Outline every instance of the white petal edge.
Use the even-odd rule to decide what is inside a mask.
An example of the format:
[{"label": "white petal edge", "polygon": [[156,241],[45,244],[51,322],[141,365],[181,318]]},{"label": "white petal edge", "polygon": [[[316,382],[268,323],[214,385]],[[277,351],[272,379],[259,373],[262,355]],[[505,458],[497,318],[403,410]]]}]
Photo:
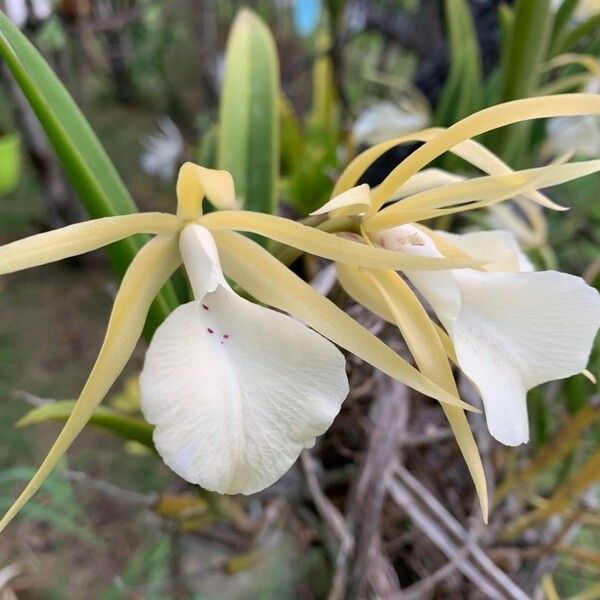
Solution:
[{"label": "white petal edge", "polygon": [[434,232],[473,258],[489,261],[484,267],[486,271],[510,272],[533,271],[533,266],[528,257],[522,250],[515,236],[512,232],[505,230],[477,231],[459,234],[438,231]]},{"label": "white petal edge", "polygon": [[460,367],[479,389],[484,405],[488,428],[493,437],[504,444],[514,446],[529,440],[526,398],[527,391],[540,384],[574,375],[585,369],[600,322],[600,297],[597,291],[589,286],[579,277],[553,271],[526,273],[487,273],[469,272],[465,270],[457,274],[462,306],[453,328],[452,336]]}]

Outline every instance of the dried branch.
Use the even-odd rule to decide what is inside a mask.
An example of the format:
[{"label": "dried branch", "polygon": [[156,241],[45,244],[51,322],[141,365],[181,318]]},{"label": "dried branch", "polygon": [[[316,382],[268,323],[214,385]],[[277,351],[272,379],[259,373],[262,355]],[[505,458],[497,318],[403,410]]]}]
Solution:
[{"label": "dried branch", "polygon": [[68,469],[61,469],[60,472],[66,479],[77,484],[83,485],[106,497],[124,504],[135,506],[146,509],[152,510],[159,498],[158,494],[144,494],[123,488],[102,480],[96,479],[81,471],[76,471]]},{"label": "dried branch", "polygon": [[317,462],[306,449],[301,455],[301,463],[314,504],[328,531],[330,551],[335,558],[335,573],[329,595],[329,600],[338,600],[343,597],[343,592],[346,586],[345,575],[345,570],[339,567],[345,564],[354,544],[354,540],[341,513],[326,496],[320,487],[317,475]]},{"label": "dried branch", "polygon": [[519,600],[525,600],[529,597],[501,571],[475,542],[470,533],[466,531],[430,492],[402,466],[396,468],[396,476],[390,480],[388,489],[392,498],[406,513],[420,530],[451,560],[466,546],[468,551],[467,557],[458,563],[458,569],[488,598]]},{"label": "dried branch", "polygon": [[405,386],[380,374],[375,377],[378,384],[377,398],[373,408],[373,428],[370,436],[368,448],[352,495],[348,505],[347,520],[356,540],[354,551],[348,569],[349,574],[346,598],[360,598],[364,596],[374,565],[376,541],[379,537],[381,513],[387,489],[388,479],[408,417],[408,391]]}]

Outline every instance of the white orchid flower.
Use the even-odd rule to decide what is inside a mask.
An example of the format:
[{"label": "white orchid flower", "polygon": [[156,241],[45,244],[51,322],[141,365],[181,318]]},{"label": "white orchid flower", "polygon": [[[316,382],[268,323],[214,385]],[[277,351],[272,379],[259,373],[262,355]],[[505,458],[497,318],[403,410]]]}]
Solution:
[{"label": "white orchid flower", "polygon": [[551,155],[559,155],[569,151],[579,156],[592,158],[600,157],[600,118],[586,115],[576,119],[560,118],[549,119],[547,125],[547,139],[545,147],[546,152]]},{"label": "white orchid flower", "polygon": [[[544,356],[529,354],[531,340],[510,329],[518,325],[500,309],[493,285],[485,287],[485,299],[479,308],[469,276],[457,283],[456,271],[493,268],[485,274],[493,282],[516,276],[544,278],[535,288],[536,297],[550,291],[557,275],[522,272],[526,264],[505,236],[483,252],[439,234],[408,230],[411,247],[426,248],[427,252],[389,250],[376,245],[385,231],[435,217],[488,206],[521,194],[541,206],[562,209],[536,190],[600,170],[600,160],[556,165],[516,172],[470,138],[492,129],[531,118],[600,113],[600,97],[573,94],[518,100],[475,113],[446,130],[426,130],[372,147],[349,164],[335,186],[335,197],[320,211],[333,213],[315,228],[275,216],[231,209],[236,203],[231,175],[187,163],[181,168],[177,186],[178,214],[152,213],[103,218],[44,233],[0,247],[0,276],[90,251],[139,233],[156,235],[139,252],[126,272],[117,295],[100,354],[68,420],[36,474],[0,522],[1,531],[33,495],[91,417],[129,359],[143,329],[149,305],[171,275],[184,262],[196,300],[175,310],[157,331],[149,349],[142,378],[142,402],[145,415],[156,427],[156,445],[167,463],[185,478],[219,491],[249,493],[263,488],[283,474],[303,448],[330,425],[348,388],[340,355],[331,342],[354,354],[390,376],[441,403],[475,483],[485,520],[488,508],[485,474],[464,410],[475,410],[460,400],[448,358],[455,360],[458,329],[468,340],[474,326],[485,327],[486,339],[493,339],[496,315],[506,316],[506,334],[529,362],[505,356],[511,390],[522,390],[548,377]],[[253,233],[334,262],[339,270],[347,270],[345,287],[367,306],[397,324],[418,364],[415,368],[255,242],[237,232]],[[490,175],[431,188],[410,180],[439,155],[450,149]],[[367,165],[388,149],[409,139],[427,142],[403,161],[376,189],[353,187]],[[437,306],[450,335],[436,325],[398,271],[417,276],[438,271],[445,291],[422,289]],[[597,298],[571,278],[570,289],[561,278],[560,289],[578,296],[577,310],[588,316],[587,328],[597,326]],[[581,347],[553,376],[571,372],[583,362],[589,337],[578,320],[569,333]],[[225,275],[258,302],[293,316],[286,316],[247,302],[232,292]],[[528,293],[527,278],[502,289]],[[205,195],[219,211],[207,215],[201,211]],[[469,307],[466,330],[459,327],[462,307]],[[506,437],[516,441],[524,436],[523,429],[514,428]],[[354,238],[335,236],[333,232],[352,233]],[[479,367],[464,366],[479,378]],[[523,299],[525,319],[532,311]],[[403,199],[383,208],[395,195]],[[561,340],[556,353],[565,351]],[[414,185],[408,196],[405,186]]]},{"label": "white orchid flower", "polygon": [[425,107],[407,99],[404,103],[397,105],[387,102],[379,102],[364,109],[357,118],[351,130],[356,144],[371,146],[386,140],[424,129],[430,122],[430,115]]},{"label": "white orchid flower", "polygon": [[535,272],[511,233],[502,231],[477,232],[458,235],[440,231],[428,232],[425,228],[407,224],[379,232],[376,238],[382,247],[423,256],[443,256],[436,244],[448,243],[472,257],[489,261],[483,271],[457,270],[434,274],[407,271],[406,275],[432,308],[452,340],[458,365],[477,387],[483,401],[489,431],[500,442],[513,446],[529,440],[526,398],[527,391],[540,384],[580,373],[585,369],[600,322],[600,295],[581,278],[554,271]]},{"label": "white orchid flower", "polygon": [[[508,443],[520,443],[527,438],[524,397],[527,389],[549,378],[563,377],[583,369],[598,323],[598,295],[577,278],[555,273],[533,273],[508,233],[479,234],[469,238],[452,238],[423,229],[419,222],[477,209],[494,207],[510,199],[556,210],[566,210],[537,190],[600,171],[600,160],[564,164],[565,158],[545,167],[515,172],[497,156],[470,138],[509,124],[535,118],[600,115],[600,96],[587,94],[566,94],[513,101],[481,110],[446,129],[437,128],[420,131],[382,142],[360,154],[348,165],[336,183],[331,200],[314,213],[359,220],[360,237],[366,245],[398,244],[406,256],[466,258],[473,255],[485,257],[485,269],[442,272],[430,277],[416,269],[403,270],[405,275],[421,288],[418,296],[401,275],[386,269],[367,269],[337,262],[339,281],[353,299],[397,326],[420,371],[452,394],[456,384],[449,361],[459,364],[458,349],[466,371],[480,383],[493,433]],[[566,351],[564,365],[554,355],[532,354],[528,332],[540,330],[540,340],[544,343],[550,310],[542,297],[550,286],[556,300],[582,314],[581,322],[575,316],[570,339],[581,344],[576,350],[557,341],[556,352]],[[449,405],[442,406],[474,482],[485,520],[488,508],[487,488],[481,459],[464,411]],[[376,189],[356,184],[371,164],[392,147],[416,141],[425,142],[398,165]],[[449,150],[487,175],[470,179],[427,168],[434,160]],[[446,329],[438,325],[426,310],[424,297],[428,297]],[[542,322],[528,319],[536,299],[540,302]],[[496,388],[516,393],[498,406]],[[499,423],[496,413],[516,409],[520,412]],[[479,277],[485,277],[486,284],[481,286],[482,304],[477,299]],[[478,352],[468,345],[474,341],[488,344]],[[506,357],[491,341],[505,341]],[[518,297],[521,305],[511,293],[531,292],[530,298]],[[552,324],[558,338],[565,326]],[[473,328],[484,332],[481,341],[473,332]],[[577,298],[558,296],[571,291]],[[485,250],[481,248],[480,234],[484,236]],[[556,319],[566,319],[555,312]],[[552,288],[557,279],[560,287]],[[520,354],[507,354],[518,349]]]},{"label": "white orchid flower", "polygon": [[[532,196],[533,189],[563,182],[599,170],[600,161],[584,161],[579,163],[562,164],[466,180],[437,171],[418,173],[403,184],[392,196],[401,199],[373,214],[373,200],[367,186],[352,188],[336,197],[319,210],[363,213],[363,231],[370,241],[384,248],[422,257],[461,256],[481,259],[487,263],[482,270],[451,270],[434,274],[410,270],[403,271],[432,308],[445,329],[452,347],[450,353],[479,389],[483,400],[490,433],[506,445],[517,445],[528,440],[526,391],[537,385],[584,371],[600,320],[600,300],[596,291],[579,278],[557,272],[529,273],[532,267],[510,232],[478,232],[459,236],[442,232],[432,232],[411,222],[473,209],[493,206],[514,196],[522,196],[542,205],[552,204],[544,195]],[[398,320],[357,283],[357,270],[342,266],[337,268],[341,283],[354,298],[392,322]],[[464,157],[475,149],[460,144],[454,150]],[[492,161],[485,166],[498,172],[508,168]],[[483,165],[489,158],[484,152],[478,159],[478,164]],[[563,310],[570,316],[555,323]]]},{"label": "white orchid flower", "polygon": [[[344,358],[334,343],[364,359],[390,376],[452,407],[476,410],[426,377],[334,304],[316,292],[263,247],[235,231],[251,232],[333,261],[364,267],[443,269],[480,265],[480,260],[415,257],[337,238],[329,233],[275,216],[231,209],[202,215],[202,202],[205,195],[216,208],[227,209],[237,204],[231,174],[187,163],[181,168],[177,184],[178,214],[146,213],[95,219],[0,246],[0,275],[71,257],[141,233],[156,235],[139,252],[126,272],[116,298],[101,351],[69,419],[36,474],[0,522],[1,531],[40,486],[91,417],[129,359],[142,332],[150,304],[171,275],[183,262],[196,300],[175,309],[155,333],[147,353],[141,379],[141,402],[144,415],[155,427],[154,444],[166,463],[184,479],[222,493],[253,493],[270,485],[288,470],[302,450],[330,426],[348,391]],[[225,274],[257,300],[282,312],[259,306],[237,295],[227,283]]]},{"label": "white orchid flower", "polygon": [[[557,117],[549,119],[546,124],[546,139],[542,147],[542,156],[558,156],[569,152],[581,157],[594,158],[600,157],[600,118],[596,115],[581,115],[574,118]],[[583,93],[600,95],[600,61],[595,56],[573,53],[566,53],[556,57],[545,64],[544,71],[551,71],[556,68],[574,65],[584,67],[585,71],[570,77],[559,78],[545,87],[550,92],[560,90],[561,82],[572,87],[576,82],[580,82]]]}]

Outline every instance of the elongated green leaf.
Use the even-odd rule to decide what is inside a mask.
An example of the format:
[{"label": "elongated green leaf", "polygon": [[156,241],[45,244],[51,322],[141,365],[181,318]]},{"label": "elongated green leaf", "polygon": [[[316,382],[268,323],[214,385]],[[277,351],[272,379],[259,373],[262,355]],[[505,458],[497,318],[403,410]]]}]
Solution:
[{"label": "elongated green leaf", "polygon": [[278,59],[273,38],[267,26],[250,10],[242,9],[238,14],[231,28],[227,48],[225,73],[220,110],[218,154],[218,168],[228,170],[233,176],[237,193],[246,209],[259,212],[272,213],[276,212],[276,188],[279,169],[279,103],[280,91]]},{"label": "elongated green leaf", "polygon": [[465,0],[445,0],[445,10],[451,58],[450,70],[436,112],[436,123],[442,125],[449,125],[473,112],[481,108],[483,91],[481,59],[475,28],[468,4]]},{"label": "elongated green leaf", "polygon": [[310,117],[310,126],[336,139],[338,134],[337,129],[338,123],[337,108],[338,104],[337,93],[335,83],[333,62],[329,52],[332,45],[331,37],[328,31],[323,27],[316,36],[316,58],[313,65],[312,76],[312,109]]},{"label": "elongated green leaf", "polygon": [[307,215],[326,201],[331,192],[332,186],[330,173],[336,171],[338,164],[338,146],[340,138],[338,97],[332,61],[329,51],[331,47],[330,35],[326,29],[321,29],[316,38],[316,56],[312,70],[312,107],[303,132],[303,143],[300,156],[293,171],[289,193],[289,200],[303,216]]},{"label": "elongated green leaf", "polygon": [[563,0],[556,13],[551,39],[551,48],[549,54],[551,57],[558,54],[558,49],[561,48],[564,42],[565,38],[569,31],[568,26],[578,5],[581,0]]},{"label": "elongated green leaf", "polygon": [[[107,430],[127,440],[136,441],[149,448],[154,449],[154,445],[152,437],[153,427],[144,420],[129,416],[107,407],[101,406],[96,408],[89,422],[94,425]],[[76,401],[67,400],[47,403],[33,409],[17,422],[17,427],[23,427],[39,424],[51,421],[66,422],[75,407]]]},{"label": "elongated green leaf", "polygon": [[[40,121],[71,182],[90,217],[96,218],[136,212],[136,207],[115,168],[86,120],[67,91],[43,58],[28,40],[9,20],[0,10],[0,56],[6,63]],[[106,250],[117,273],[121,277],[144,240],[131,238],[112,245]],[[151,333],[177,304],[174,290],[168,284],[154,302],[149,317],[147,333]]]},{"label": "elongated green leaf", "polygon": [[600,27],[600,13],[596,13],[581,23],[566,34],[562,42],[556,47],[556,53],[559,54],[572,50],[582,39],[588,37],[592,40],[598,40],[597,33]]},{"label": "elongated green leaf", "polygon": [[[553,23],[553,14],[549,0],[517,0],[509,41],[502,42],[506,52],[501,67],[501,84],[499,101],[503,102],[526,97],[533,95],[539,82],[541,74],[540,65],[546,59]],[[503,129],[492,136],[497,150],[502,158],[517,167],[527,147],[531,124],[520,124]]]}]

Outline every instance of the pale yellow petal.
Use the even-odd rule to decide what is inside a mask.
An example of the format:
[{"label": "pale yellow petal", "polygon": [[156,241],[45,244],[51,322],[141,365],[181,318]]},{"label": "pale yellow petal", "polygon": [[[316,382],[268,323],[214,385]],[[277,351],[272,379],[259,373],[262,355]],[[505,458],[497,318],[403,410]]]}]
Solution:
[{"label": "pale yellow petal", "polygon": [[395,191],[390,200],[396,200],[414,195],[426,190],[453,183],[465,180],[467,178],[438,168],[429,168],[421,171],[410,177],[399,189]]},{"label": "pale yellow petal", "polygon": [[541,67],[541,72],[547,72],[556,68],[577,64],[583,67],[592,75],[597,78],[600,78],[600,62],[596,56],[588,54],[578,53],[563,53],[542,64]]},{"label": "pale yellow petal", "polygon": [[367,285],[365,281],[366,277],[365,273],[358,267],[352,265],[340,263],[336,263],[337,278],[341,286],[350,297],[373,313],[389,323],[395,323],[395,319],[384,300],[375,288],[371,285]]},{"label": "pale yellow petal", "polygon": [[[366,276],[363,270],[353,265],[336,263],[336,269],[339,283],[349,296],[373,313],[389,323],[396,324],[395,318],[388,306],[376,289],[366,281]],[[435,323],[433,323],[443,348],[449,359],[455,364],[457,364],[456,356],[452,342],[450,338],[443,328]]]},{"label": "pale yellow petal", "polygon": [[471,115],[438,134],[410,155],[390,173],[378,188],[372,192],[372,212],[377,211],[398,188],[413,175],[445,152],[468,139],[503,126],[532,119],[563,116],[573,116],[589,114],[600,114],[600,96],[592,94],[565,94],[561,95],[537,97],[516,100],[487,108]]},{"label": "pale yellow petal", "polygon": [[33,478],[0,522],[0,532],[8,524],[39,488],[54,467],[89,420],[94,410],[100,403],[128,361],[142,332],[149,307],[155,296],[181,262],[176,236],[161,236],[150,241],[139,252],[129,267],[124,277],[114,304],[103,344],[93,369],[67,422]]},{"label": "pale yellow petal", "polygon": [[[600,159],[560,165],[552,164],[544,167],[516,172],[506,175],[481,177],[455,183],[425,191],[386,207],[364,221],[365,230],[376,231],[404,224],[493,205],[537,187],[546,187],[559,184],[600,170]],[[451,208],[436,208],[444,204]]]},{"label": "pale yellow petal", "polygon": [[197,219],[202,213],[202,200],[206,196],[217,209],[232,209],[238,207],[236,199],[233,179],[229,171],[208,169],[187,161],[180,169],[176,188],[178,201],[177,215],[187,221]]},{"label": "pale yellow petal", "polygon": [[337,216],[342,216],[359,214],[365,211],[370,205],[370,188],[366,183],[361,185],[351,188],[334,197],[318,209],[310,214],[313,215],[320,215],[335,211]]},{"label": "pale yellow petal", "polygon": [[581,373],[584,377],[588,379],[591,383],[595,385],[597,382],[596,378],[593,373],[588,370],[589,369],[584,369]]},{"label": "pale yellow petal", "polygon": [[89,252],[138,233],[159,234],[176,233],[182,226],[181,220],[173,215],[164,213],[141,213],[136,214],[101,218],[84,222],[25,238],[0,247],[0,275],[38,266]]},{"label": "pale yellow petal", "polygon": [[548,187],[561,184],[575,178],[584,176],[600,169],[600,160],[583,161],[579,162],[564,164],[564,160],[560,160],[543,167],[515,171],[508,174],[477,177],[460,181],[450,182],[444,185],[421,191],[409,196],[405,196],[401,203],[393,205],[398,207],[402,206],[408,209],[419,208],[440,208],[485,198],[490,193],[508,191],[528,185],[535,185],[539,187]]},{"label": "pale yellow petal", "polygon": [[[355,184],[367,168],[378,158],[391,148],[403,143],[416,141],[427,142],[446,129],[440,128],[432,128],[387,141],[370,148],[359,155],[348,165],[339,178],[334,188],[333,194],[339,194]],[[458,144],[449,150],[451,152],[485,172],[492,175],[508,174],[512,172],[511,168],[492,152],[480,143],[469,139]],[[525,194],[528,198],[545,207],[557,210],[563,208],[539,192],[533,191]],[[399,195],[403,197],[402,191],[405,185],[411,187],[411,178],[418,178],[417,183],[423,184],[424,179],[431,178],[431,175],[421,175],[424,171],[419,171],[405,181],[390,195],[389,199],[393,199]],[[432,168],[427,171],[434,171]]]},{"label": "pale yellow petal", "polygon": [[223,230],[235,230],[259,234],[314,255],[335,261],[375,268],[388,268],[398,270],[412,269],[425,270],[441,270],[455,268],[465,268],[481,266],[483,262],[468,258],[450,259],[443,258],[410,256],[400,253],[369,246],[280,217],[248,211],[224,211],[207,214],[197,222],[214,233]]},{"label": "pale yellow petal", "polygon": [[259,245],[240,234],[226,231],[215,231],[214,236],[217,243],[224,272],[257,300],[296,316],[325,337],[371,364],[383,372],[422,393],[445,403],[470,410],[476,410],[432,382],[411,366],[389,347],[359,324],[333,303],[314,290]]}]

